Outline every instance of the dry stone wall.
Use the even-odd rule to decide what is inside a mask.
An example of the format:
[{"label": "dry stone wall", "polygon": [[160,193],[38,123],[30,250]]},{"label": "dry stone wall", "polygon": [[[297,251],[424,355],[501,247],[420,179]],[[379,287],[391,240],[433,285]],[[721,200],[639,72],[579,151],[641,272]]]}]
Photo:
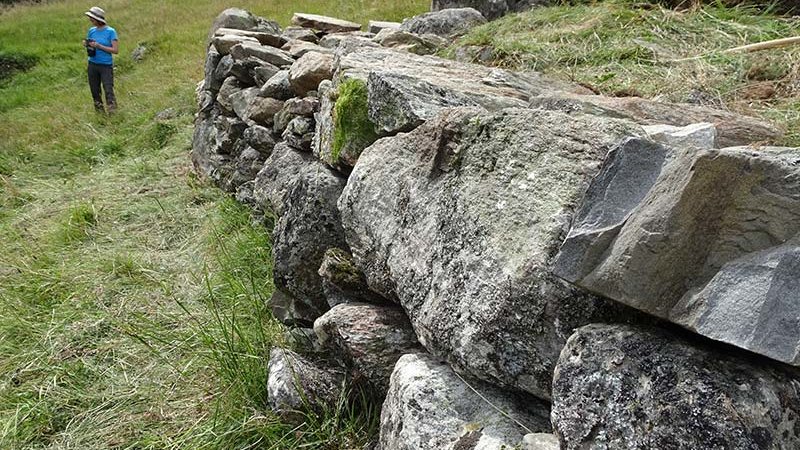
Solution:
[{"label": "dry stone wall", "polygon": [[340,396],[343,381],[368,390],[383,406],[379,449],[622,448],[752,449],[797,449],[800,425],[799,324],[800,286],[800,149],[747,146],[776,140],[781,132],[759,120],[702,107],[661,103],[639,98],[613,99],[592,95],[583,88],[534,73],[516,73],[429,56],[453,34],[485,21],[480,11],[461,9],[429,13],[398,23],[373,22],[365,33],[357,23],[317,15],[297,14],[288,28],[238,9],[223,11],[210,30],[204,80],[197,85],[198,108],[191,156],[197,171],[273,222],[274,294],[268,303],[298,353],[275,348],[268,366],[270,406],[289,421],[309,398],[322,410]]}]

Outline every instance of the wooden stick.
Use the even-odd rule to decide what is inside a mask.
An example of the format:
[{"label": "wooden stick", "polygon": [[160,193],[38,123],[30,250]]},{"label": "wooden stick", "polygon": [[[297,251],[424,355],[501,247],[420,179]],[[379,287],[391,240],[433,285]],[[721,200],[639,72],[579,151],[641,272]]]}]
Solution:
[{"label": "wooden stick", "polygon": [[[727,54],[739,52],[754,52],[769,49],[789,46],[791,45],[800,44],[800,36],[795,36],[797,37],[784,38],[773,40],[731,48],[720,52],[722,54]],[[715,54],[717,52],[712,52],[707,54],[672,60],[668,62],[681,62],[701,59]]]},{"label": "wooden stick", "polygon": [[725,50],[721,53],[749,52],[752,52],[774,48],[783,47],[791,45],[800,44],[800,35],[795,37],[791,37],[767,41],[759,43],[746,45]]}]

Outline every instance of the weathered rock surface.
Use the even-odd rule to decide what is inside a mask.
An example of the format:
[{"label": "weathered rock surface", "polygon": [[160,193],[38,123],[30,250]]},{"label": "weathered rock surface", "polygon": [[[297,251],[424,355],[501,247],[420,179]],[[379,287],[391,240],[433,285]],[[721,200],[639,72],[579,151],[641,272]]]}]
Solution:
[{"label": "weathered rock surface", "polygon": [[303,27],[295,26],[288,26],[283,31],[282,36],[286,41],[295,40],[307,41],[308,42],[316,43],[320,40],[313,31],[309,29]]},{"label": "weathered rock surface", "polygon": [[630,119],[644,125],[654,125],[665,124],[679,126],[685,126],[702,122],[712,123],[717,131],[717,145],[721,147],[775,142],[783,134],[770,124],[757,119],[703,106],[662,102],[636,97],[608,97],[596,95],[581,95],[567,94],[563,93],[548,93],[532,100],[531,106],[570,112],[578,112]]},{"label": "weathered rock surface", "polygon": [[316,52],[306,53],[291,66],[288,77],[291,88],[298,96],[302,96],[306,94],[310,91],[316,90],[321,81],[331,78],[333,73],[333,56],[329,54],[325,54]]},{"label": "weathered rock surface", "polygon": [[554,2],[548,0],[432,0],[432,11],[438,11],[451,8],[463,8],[467,7],[477,9],[487,20],[493,20],[511,12],[519,12],[536,6],[549,4]]},{"label": "weathered rock surface", "polygon": [[447,45],[447,40],[441,37],[431,34],[423,35],[419,35],[393,28],[389,28],[380,32],[375,36],[374,40],[384,47],[405,51],[420,55],[428,55],[436,53],[437,51]]},{"label": "weathered rock surface", "polygon": [[644,141],[630,140],[613,151],[600,174],[592,183],[557,259],[555,272],[566,279],[595,292],[676,323],[705,336],[750,350],[790,364],[800,365],[800,149],[765,148],[758,150],[747,147],[705,150],[673,149]]},{"label": "weathered rock surface", "polygon": [[317,44],[304,41],[291,41],[284,46],[284,50],[292,57],[298,59],[307,53],[313,52],[333,54],[333,50],[319,45]]},{"label": "weathered rock surface", "polygon": [[313,119],[305,117],[294,117],[288,124],[282,134],[282,137],[290,147],[298,151],[307,152],[311,152],[311,146],[315,128]]},{"label": "weathered rock surface", "polygon": [[388,386],[390,376],[397,360],[406,353],[419,352],[421,349],[408,319],[401,308],[395,305],[378,305],[354,302],[336,305],[314,322],[314,330],[321,346],[334,352],[337,360],[346,361],[351,368],[355,379],[364,379],[379,393],[385,392]]},{"label": "weathered rock surface", "polygon": [[277,99],[261,97],[257,96],[258,88],[254,88],[253,97],[246,112],[246,116],[249,121],[268,126],[273,124],[275,114],[283,108],[283,102]]},{"label": "weathered rock surface", "polygon": [[367,46],[379,47],[380,46],[370,40],[374,38],[374,34],[361,32],[347,32],[345,33],[334,33],[323,36],[319,42],[320,46],[334,50],[340,54],[346,54],[351,52],[353,48]]},{"label": "weathered rock surface", "polygon": [[260,90],[259,95],[263,97],[269,97],[281,100],[287,100],[293,97],[294,93],[291,89],[289,81],[289,70],[280,70],[268,80],[263,85]]},{"label": "weathered rock surface", "polygon": [[326,16],[310,14],[295,13],[292,18],[292,23],[299,26],[316,30],[327,33],[357,31],[361,29],[361,24]]},{"label": "weathered rock surface", "polygon": [[681,127],[670,125],[645,125],[643,128],[649,139],[674,147],[693,147],[702,149],[717,148],[717,135],[716,128],[713,124],[707,123],[699,123]]},{"label": "weathered rock surface", "polygon": [[289,324],[309,324],[328,309],[318,270],[326,250],[332,247],[346,248],[336,203],[346,181],[327,168],[310,154],[296,152],[283,142],[277,145],[256,178],[254,194],[259,204],[270,207],[278,217],[273,234],[274,279],[277,289],[286,294],[273,304],[281,312],[275,315]]},{"label": "weathered rock surface", "polygon": [[215,31],[215,36],[223,36],[227,35],[232,36],[246,36],[257,40],[261,44],[276,47],[280,47],[285,44],[287,40],[279,34],[275,34],[266,32],[261,32],[227,28],[220,28]]},{"label": "weathered rock surface", "polygon": [[257,88],[252,87],[239,90],[231,94],[229,98],[231,108],[237,116],[245,122],[249,121],[249,116],[247,113],[251,103],[256,97],[258,92]]},{"label": "weathered rock surface", "polygon": [[319,100],[314,97],[306,97],[302,98],[296,97],[288,100],[284,103],[282,109],[276,114],[275,119],[274,132],[281,133],[295,117],[307,117],[311,118],[319,108]]},{"label": "weathered rock surface", "polygon": [[399,22],[379,21],[369,20],[367,28],[368,32],[376,34],[385,29],[399,29],[401,24]]},{"label": "weathered rock surface", "polygon": [[560,450],[560,444],[557,437],[553,434],[547,433],[531,433],[524,436],[521,450]]},{"label": "weathered rock surface", "polygon": [[416,34],[432,34],[447,37],[463,33],[476,26],[486,23],[486,18],[477,10],[473,8],[453,8],[437,11],[429,12],[404,20],[400,26],[400,30]]},{"label": "weathered rock surface", "polygon": [[216,36],[212,39],[212,43],[217,52],[223,55],[228,55],[233,47],[240,44],[247,43],[255,45],[259,44],[258,40],[252,37],[241,35],[224,35],[222,36]]},{"label": "weathered rock surface", "polygon": [[381,415],[380,450],[459,450],[464,449],[495,450],[516,448],[529,430],[549,431],[549,408],[545,403],[502,391],[487,384],[471,380],[469,385],[448,366],[425,354],[407,354],[400,358],[391,375],[391,381]]},{"label": "weathered rock surface", "polygon": [[409,131],[434,116],[443,108],[458,106],[480,106],[489,110],[496,110],[508,107],[526,107],[533,97],[554,90],[584,91],[584,89],[568,83],[556,81],[534,73],[524,75],[478,65],[462,63],[429,56],[421,56],[388,49],[365,49],[347,55],[341,58],[337,67],[336,80],[355,78],[367,81],[369,98],[369,117],[383,133],[391,134],[401,131]]},{"label": "weathered rock surface", "polygon": [[552,420],[563,449],[696,449],[713,450],[736,449],[785,449],[800,448],[800,379],[795,372],[771,367],[762,361],[747,361],[729,356],[719,350],[692,344],[673,334],[655,330],[643,330],[626,326],[591,325],[580,329],[568,340],[555,371]]},{"label": "weathered rock surface", "polygon": [[229,8],[220,13],[215,19],[207,36],[211,38],[219,29],[224,28],[264,32],[276,34],[280,34],[280,28],[276,22],[266,20],[240,8]]},{"label": "weathered rock surface", "polygon": [[380,298],[374,293],[370,291],[363,274],[356,266],[351,254],[340,248],[330,248],[326,252],[319,270],[323,283],[323,287],[328,303],[332,307],[342,303],[358,302],[385,303],[384,299]]},{"label": "weathered rock surface", "polygon": [[317,364],[290,350],[281,348],[273,348],[270,353],[267,388],[269,405],[272,410],[286,418],[290,418],[302,410],[330,408],[336,405],[342,393],[344,374],[330,367]]},{"label": "weathered rock surface", "polygon": [[249,57],[253,57],[278,67],[293,64],[295,60],[287,53],[277,48],[250,42],[245,42],[237,44],[230,48],[230,53],[234,60],[243,60]]},{"label": "weathered rock surface", "polygon": [[263,62],[253,69],[252,76],[254,80],[256,86],[262,86],[280,71],[279,68],[271,64]]},{"label": "weathered rock surface", "polygon": [[230,76],[223,81],[216,98],[218,105],[225,111],[232,114],[234,113],[233,108],[232,97],[246,87],[234,76]]},{"label": "weathered rock surface", "polygon": [[576,204],[607,153],[623,136],[642,133],[640,128],[626,121],[588,116],[571,117],[563,113],[539,110],[509,109],[493,113],[472,109],[451,109],[412,132],[377,141],[362,154],[339,201],[347,239],[359,268],[363,270],[372,289],[385,297],[398,299],[407,311],[420,341],[429,351],[484,379],[520,389],[548,399],[552,372],[559,350],[573,329],[602,315],[613,316],[618,312],[607,303],[581,293],[550,274],[550,266]]},{"label": "weathered rock surface", "polygon": [[243,137],[249,145],[268,157],[277,142],[271,132],[268,128],[259,125],[255,125],[247,128],[243,133]]}]

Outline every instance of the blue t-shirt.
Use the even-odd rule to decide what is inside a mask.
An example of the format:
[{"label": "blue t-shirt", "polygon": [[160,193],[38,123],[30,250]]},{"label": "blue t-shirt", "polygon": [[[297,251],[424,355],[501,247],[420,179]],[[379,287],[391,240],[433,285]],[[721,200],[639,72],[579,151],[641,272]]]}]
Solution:
[{"label": "blue t-shirt", "polygon": [[[102,28],[93,27],[88,31],[87,40],[92,39],[103,46],[110,47],[112,46],[112,41],[118,40],[117,33],[115,29],[109,26],[106,26]],[[113,61],[112,54],[97,48],[95,56],[89,57],[88,60],[92,63],[102,65],[112,65]]]}]

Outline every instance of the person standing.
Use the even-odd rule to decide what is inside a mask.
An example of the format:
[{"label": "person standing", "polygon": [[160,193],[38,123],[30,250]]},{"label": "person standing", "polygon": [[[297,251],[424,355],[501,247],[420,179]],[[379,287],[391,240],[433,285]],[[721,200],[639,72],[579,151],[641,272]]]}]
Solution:
[{"label": "person standing", "polygon": [[88,80],[95,108],[99,112],[105,112],[101,91],[101,86],[105,96],[107,112],[115,112],[117,104],[114,92],[113,67],[113,54],[118,54],[118,37],[115,29],[107,25],[104,9],[95,6],[85,13],[93,25],[89,30],[83,43],[86,48],[88,56]]}]

